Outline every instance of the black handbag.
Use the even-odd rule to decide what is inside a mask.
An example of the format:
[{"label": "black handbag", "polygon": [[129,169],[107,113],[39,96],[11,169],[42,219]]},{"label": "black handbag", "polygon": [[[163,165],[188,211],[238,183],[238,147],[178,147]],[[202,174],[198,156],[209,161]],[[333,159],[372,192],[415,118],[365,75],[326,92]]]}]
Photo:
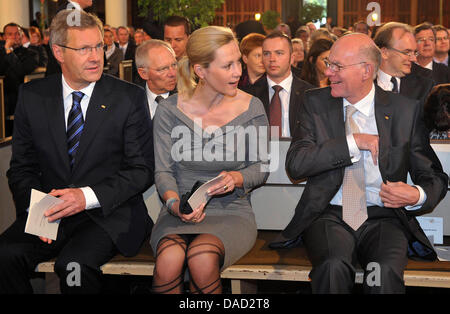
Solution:
[{"label": "black handbag", "polygon": [[197,181],[192,188],[191,191],[186,193],[182,195],[180,202],[179,209],[180,213],[187,215],[193,212],[193,210],[191,206],[189,204],[188,200],[193,193],[201,186],[206,182],[201,181]]}]

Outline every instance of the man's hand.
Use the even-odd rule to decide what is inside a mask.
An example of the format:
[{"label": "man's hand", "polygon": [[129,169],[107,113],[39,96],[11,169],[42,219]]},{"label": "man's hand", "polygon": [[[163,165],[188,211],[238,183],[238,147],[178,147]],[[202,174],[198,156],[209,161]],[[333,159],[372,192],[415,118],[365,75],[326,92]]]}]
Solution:
[{"label": "man's hand", "polygon": [[75,188],[71,188],[69,189],[53,190],[48,194],[57,197],[64,201],[63,203],[56,205],[45,212],[44,214],[48,219],[50,223],[58,219],[66,217],[71,216],[85,210],[86,206],[86,201],[83,193],[81,189]]},{"label": "man's hand", "polygon": [[359,133],[354,133],[353,136],[357,145],[360,150],[369,150],[371,153],[373,160],[374,165],[377,165],[378,156],[379,148],[379,137],[378,135],[374,135]]},{"label": "man's hand", "polygon": [[388,184],[382,183],[380,193],[381,200],[384,204],[385,207],[393,208],[397,208],[414,205],[417,203],[420,197],[420,193],[417,188],[407,184],[403,182],[391,182],[387,181]]}]

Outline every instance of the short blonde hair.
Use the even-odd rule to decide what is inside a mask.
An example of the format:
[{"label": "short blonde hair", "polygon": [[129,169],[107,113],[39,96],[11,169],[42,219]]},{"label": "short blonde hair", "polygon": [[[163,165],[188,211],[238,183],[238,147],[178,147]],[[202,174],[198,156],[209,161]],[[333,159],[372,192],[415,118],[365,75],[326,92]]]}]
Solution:
[{"label": "short blonde hair", "polygon": [[215,58],[215,51],[221,47],[233,41],[237,41],[232,32],[229,28],[217,26],[208,26],[194,31],[189,38],[186,47],[186,56],[179,61],[178,72],[178,80],[177,89],[180,94],[186,97],[190,98],[193,94],[198,82],[198,78],[194,71],[193,65],[198,64],[205,68],[209,67],[209,65]]}]

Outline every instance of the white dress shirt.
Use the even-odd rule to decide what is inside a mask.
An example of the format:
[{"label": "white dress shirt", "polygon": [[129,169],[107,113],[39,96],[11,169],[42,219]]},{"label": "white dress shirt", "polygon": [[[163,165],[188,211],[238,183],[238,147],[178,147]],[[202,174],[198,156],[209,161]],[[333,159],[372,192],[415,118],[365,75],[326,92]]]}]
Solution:
[{"label": "white dress shirt", "polygon": [[111,56],[115,51],[117,49],[114,43],[110,46],[107,46],[107,50],[105,51],[106,59],[109,59]]},{"label": "white dress shirt", "polygon": [[[392,91],[393,87],[393,83],[391,81],[392,76],[379,69],[377,75],[377,85],[386,91]],[[396,77],[395,77],[398,87],[398,91],[400,91],[400,86],[401,82],[400,78]]]},{"label": "white dress shirt", "polygon": [[[361,156],[364,156],[365,183],[366,187],[366,202],[367,206],[377,206],[384,207],[384,205],[379,194],[381,187],[382,179],[378,164],[376,166],[373,162],[371,152],[367,150],[359,150],[352,134],[347,136],[347,142],[352,162],[354,163],[360,160]],[[361,133],[376,135],[378,135],[378,131],[376,123],[374,106],[375,92],[375,87],[374,84],[368,95],[358,102],[352,105],[358,109],[353,116],[353,118]],[[408,210],[414,210],[420,208],[426,200],[426,195],[423,189],[419,186],[414,186],[418,188],[420,195],[418,202],[414,205],[405,207]],[[342,186],[333,198],[330,203],[334,205],[342,206]],[[347,106],[351,104],[345,99],[343,100],[344,112],[344,120]]]},{"label": "white dress shirt", "polygon": [[278,84],[274,82],[267,76],[269,95],[269,103],[270,103],[275,92],[272,86],[278,85],[283,88],[279,93],[280,98],[282,107],[282,128],[281,137],[291,137],[289,123],[289,109],[291,89],[292,85],[293,77],[291,72],[289,76],[284,80]]},{"label": "white dress shirt", "polygon": [[[63,94],[64,109],[66,130],[67,132],[67,124],[70,111],[73,103],[72,94],[75,90],[72,89],[67,83],[63,75],[62,74]],[[96,82],[92,82],[86,87],[80,90],[84,95],[80,103],[84,120],[86,120],[86,114],[87,110]],[[89,187],[83,187],[79,189],[81,189],[84,195],[86,202],[86,209],[90,209],[100,207],[100,204],[93,190]]]},{"label": "white dress shirt", "polygon": [[156,97],[159,96],[163,97],[165,100],[168,96],[169,98],[169,92],[163,94],[159,94],[159,95],[152,92],[149,88],[147,84],[146,85],[146,91],[149,109],[151,117],[152,120],[154,116],[158,105],[158,104],[156,101]]}]

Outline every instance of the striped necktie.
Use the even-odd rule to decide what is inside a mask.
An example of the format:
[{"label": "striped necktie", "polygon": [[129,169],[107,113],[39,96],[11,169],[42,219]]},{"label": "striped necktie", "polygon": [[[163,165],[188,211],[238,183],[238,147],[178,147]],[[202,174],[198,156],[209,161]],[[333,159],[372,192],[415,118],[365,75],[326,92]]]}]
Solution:
[{"label": "striped necktie", "polygon": [[73,166],[75,161],[75,157],[79,144],[80,139],[84,126],[84,121],[81,106],[81,101],[84,95],[82,92],[76,91],[72,93],[73,99],[73,104],[69,114],[67,125],[67,136],[68,152],[70,161],[71,169]]}]

